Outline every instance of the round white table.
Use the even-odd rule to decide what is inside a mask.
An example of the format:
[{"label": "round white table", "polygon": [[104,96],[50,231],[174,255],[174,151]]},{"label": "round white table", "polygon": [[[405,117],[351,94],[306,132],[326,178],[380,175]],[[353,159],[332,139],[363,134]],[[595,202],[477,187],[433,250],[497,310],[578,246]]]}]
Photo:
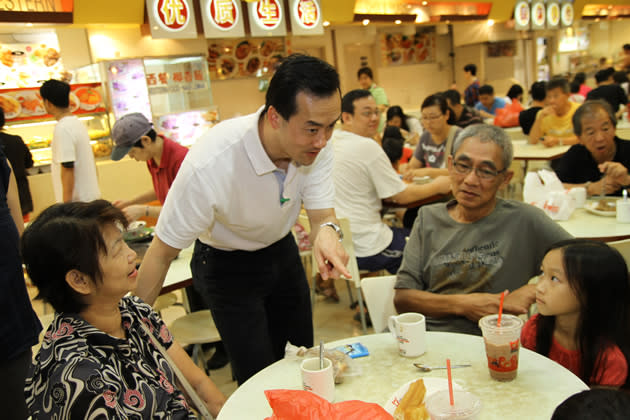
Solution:
[{"label": "round white table", "polygon": [[[383,406],[397,389],[409,381],[422,377],[433,377],[446,378],[446,370],[436,370],[423,374],[411,364],[416,361],[433,366],[445,365],[446,358],[450,358],[453,364],[471,363],[473,367],[453,369],[453,379],[466,390],[473,392],[482,399],[483,409],[479,420],[514,418],[523,419],[549,419],[556,407],[569,396],[588,388],[578,377],[560,365],[534,352],[521,348],[517,378],[510,382],[499,382],[491,379],[488,370],[483,339],[478,336],[451,333],[427,332],[427,352],[418,358],[406,358],[399,355],[396,341],[389,333],[352,337],[326,344],[326,348],[332,348],[340,345],[360,342],[368,348],[371,355],[353,360],[362,370],[362,376],[346,377],[344,383],[336,385],[335,402],[355,399],[377,403]],[[248,380],[231,395],[218,416],[218,420],[233,420],[262,419],[273,414],[263,392],[269,389],[301,389],[299,361],[283,359],[266,368]]]},{"label": "round white table", "polygon": [[591,213],[584,209],[580,208],[575,210],[571,215],[569,219],[565,221],[556,221],[561,226],[575,238],[596,240],[608,242],[626,239],[630,238],[630,223],[618,223],[615,216],[602,216]]}]

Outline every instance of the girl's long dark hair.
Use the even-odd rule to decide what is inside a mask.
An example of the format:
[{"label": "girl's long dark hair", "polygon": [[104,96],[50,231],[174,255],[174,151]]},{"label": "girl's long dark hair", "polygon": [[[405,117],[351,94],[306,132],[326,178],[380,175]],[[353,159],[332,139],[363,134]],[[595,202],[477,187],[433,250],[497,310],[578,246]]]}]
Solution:
[{"label": "girl's long dark hair", "polygon": [[404,112],[400,106],[395,105],[388,108],[386,114],[386,120],[389,121],[397,116],[401,119],[401,128],[407,131],[410,130],[407,123],[407,118],[410,118]]},{"label": "girl's long dark hair", "polygon": [[[628,362],[630,359],[630,284],[627,265],[619,252],[603,243],[585,240],[569,240],[554,244],[547,252],[557,249],[561,251],[564,269],[570,286],[575,293],[581,307],[576,332],[576,341],[581,360],[579,377],[590,386],[591,378],[601,364],[605,363],[602,357],[605,350],[614,345],[619,347]],[[555,316],[544,316],[540,314],[537,320],[536,352],[547,356],[550,350],[555,323]],[[623,388],[630,387],[630,378],[627,378]]]}]

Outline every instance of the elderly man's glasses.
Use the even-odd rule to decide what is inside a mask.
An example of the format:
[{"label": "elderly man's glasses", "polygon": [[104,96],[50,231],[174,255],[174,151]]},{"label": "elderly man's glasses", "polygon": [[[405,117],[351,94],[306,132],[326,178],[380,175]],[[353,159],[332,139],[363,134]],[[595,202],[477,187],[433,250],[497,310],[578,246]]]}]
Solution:
[{"label": "elderly man's glasses", "polygon": [[506,169],[499,171],[494,170],[489,168],[473,167],[466,163],[459,161],[453,162],[453,165],[456,173],[463,175],[467,175],[474,169],[476,176],[480,179],[487,181],[493,180],[500,174],[506,171]]}]

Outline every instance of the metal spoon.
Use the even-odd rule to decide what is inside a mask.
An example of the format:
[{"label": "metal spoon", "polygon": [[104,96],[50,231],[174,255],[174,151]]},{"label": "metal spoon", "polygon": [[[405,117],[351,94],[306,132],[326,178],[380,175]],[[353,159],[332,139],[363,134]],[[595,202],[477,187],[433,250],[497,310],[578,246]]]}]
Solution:
[{"label": "metal spoon", "polygon": [[[429,372],[435,369],[445,369],[448,367],[444,366],[436,366],[432,367],[421,363],[413,363],[414,366],[418,368],[422,371],[425,372]],[[451,365],[451,368],[458,368],[469,367],[472,365],[470,364],[460,364],[458,365]]]}]

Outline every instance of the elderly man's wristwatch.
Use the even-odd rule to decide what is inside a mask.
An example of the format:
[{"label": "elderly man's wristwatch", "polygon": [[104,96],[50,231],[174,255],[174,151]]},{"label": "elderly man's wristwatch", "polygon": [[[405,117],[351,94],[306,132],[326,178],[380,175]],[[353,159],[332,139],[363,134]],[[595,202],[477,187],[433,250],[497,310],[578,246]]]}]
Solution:
[{"label": "elderly man's wristwatch", "polygon": [[320,225],[320,228],[322,228],[326,226],[328,226],[335,230],[339,237],[339,239],[340,243],[343,239],[343,232],[341,228],[336,224],[332,222],[327,222]]}]

